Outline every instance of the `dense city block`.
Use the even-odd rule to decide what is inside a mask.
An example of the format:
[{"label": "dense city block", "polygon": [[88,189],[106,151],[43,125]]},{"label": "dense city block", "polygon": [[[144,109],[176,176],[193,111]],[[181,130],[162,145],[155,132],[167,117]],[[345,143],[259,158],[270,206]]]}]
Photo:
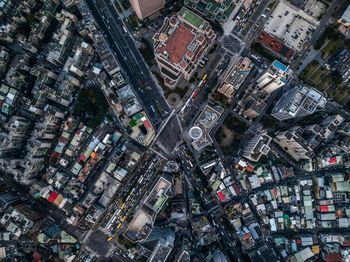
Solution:
[{"label": "dense city block", "polygon": [[156,262],[305,262],[316,261],[335,262],[350,261],[350,5],[348,0],[0,0],[0,261],[57,261],[87,262],[91,261]]}]

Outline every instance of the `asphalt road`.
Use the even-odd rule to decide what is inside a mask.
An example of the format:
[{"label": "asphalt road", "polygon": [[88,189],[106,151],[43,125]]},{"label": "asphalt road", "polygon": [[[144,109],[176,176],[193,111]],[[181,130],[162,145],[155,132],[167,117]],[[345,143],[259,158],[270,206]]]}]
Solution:
[{"label": "asphalt road", "polygon": [[165,119],[170,112],[170,109],[158,86],[152,77],[151,73],[135,45],[131,35],[126,30],[115,9],[110,0],[85,0],[96,22],[100,27],[104,33],[105,38],[118,60],[121,67],[127,75],[128,80],[136,94],[143,108],[146,112],[150,120],[157,129],[164,118]]},{"label": "asphalt road", "polygon": [[234,261],[244,261],[244,255],[240,246],[240,244],[236,236],[231,233],[227,227],[228,223],[222,223],[226,218],[223,216],[222,207],[213,196],[206,191],[204,185],[200,181],[194,174],[195,173],[192,167],[190,167],[187,161],[186,154],[181,149],[177,153],[181,164],[181,168],[186,178],[191,184],[192,187],[201,194],[201,199],[198,199],[204,211],[211,221],[217,230],[221,238],[222,247],[230,258]]},{"label": "asphalt road", "polygon": [[[114,203],[106,213],[101,224],[104,228],[115,215],[117,218],[111,225],[108,230],[110,230],[112,234],[120,234],[124,230],[116,230],[116,225],[121,222],[119,217],[125,216],[129,219],[132,215],[139,203],[145,192],[147,192],[147,187],[151,184],[150,181],[154,181],[158,169],[162,162],[158,156],[154,154],[151,154],[142,160],[139,164],[135,173],[132,177],[128,182],[124,184],[124,188],[114,199]],[[116,213],[118,209],[119,210],[122,203],[125,203],[125,207],[117,217]],[[143,177],[142,183],[138,182],[141,177]],[[137,188],[137,191],[134,192],[132,191]]]}]

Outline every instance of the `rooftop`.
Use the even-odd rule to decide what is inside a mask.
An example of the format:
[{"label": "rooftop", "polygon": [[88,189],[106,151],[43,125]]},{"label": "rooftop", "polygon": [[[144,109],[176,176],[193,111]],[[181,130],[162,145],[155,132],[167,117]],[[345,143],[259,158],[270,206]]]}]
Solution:
[{"label": "rooftop", "polygon": [[289,46],[296,50],[302,49],[306,40],[310,36],[310,32],[315,28],[318,23],[317,20],[305,12],[290,4],[287,1],[281,0],[277,5],[270,16],[265,25],[264,29],[271,34],[278,38],[282,40]]},{"label": "rooftop", "polygon": [[204,29],[207,27],[208,23],[203,19],[191,11],[185,8],[183,8],[180,10],[180,14],[183,19],[187,22],[191,24],[193,26],[199,29]]},{"label": "rooftop", "polygon": [[154,219],[151,215],[141,208],[141,209],[138,210],[133,219],[130,223],[128,228],[126,232],[125,231],[125,236],[131,240],[131,241],[136,242],[147,238],[147,237],[150,233],[153,225]]},{"label": "rooftop", "polygon": [[342,19],[344,23],[350,23],[350,3],[349,5],[341,17],[341,19]]},{"label": "rooftop", "polygon": [[208,19],[214,21],[214,20],[218,21],[222,23],[226,21],[229,17],[235,8],[236,6],[236,2],[229,0],[218,1],[216,0],[186,0],[185,3],[187,5],[194,9]]},{"label": "rooftop", "polygon": [[180,24],[180,26],[176,28],[174,32],[170,35],[168,39],[163,46],[159,47],[157,51],[160,52],[166,52],[169,56],[169,58],[173,63],[178,64],[186,53],[188,49],[188,48],[195,36],[192,32],[189,27],[188,27],[184,24]]},{"label": "rooftop", "polygon": [[291,60],[296,52],[294,50],[288,47],[279,39],[275,37],[264,31],[263,30],[260,34],[258,39],[261,44],[265,47],[287,59],[287,60]]},{"label": "rooftop", "polygon": [[149,194],[145,202],[145,204],[146,204],[156,212],[159,212],[168,197],[166,195],[171,186],[171,182],[162,177],[161,177],[153,188],[151,192]]}]

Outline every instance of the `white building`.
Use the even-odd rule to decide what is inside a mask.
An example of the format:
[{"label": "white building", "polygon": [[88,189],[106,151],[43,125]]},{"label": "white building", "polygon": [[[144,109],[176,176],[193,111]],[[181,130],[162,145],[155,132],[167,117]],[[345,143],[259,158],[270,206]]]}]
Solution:
[{"label": "white building", "polygon": [[267,70],[256,82],[257,87],[263,92],[267,94],[269,94],[285,85],[287,82],[289,78],[291,71],[288,66],[287,66],[283,64],[277,60],[275,60]]}]

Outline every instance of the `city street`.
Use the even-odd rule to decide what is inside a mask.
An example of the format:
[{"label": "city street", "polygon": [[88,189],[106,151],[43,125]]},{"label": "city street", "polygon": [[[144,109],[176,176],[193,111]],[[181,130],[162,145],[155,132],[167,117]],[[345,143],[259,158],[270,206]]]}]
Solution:
[{"label": "city street", "polygon": [[125,28],[110,0],[106,1],[100,0],[86,0],[87,3],[94,17],[104,32],[106,39],[117,58],[121,66],[128,77],[129,82],[136,93],[138,98],[154,126],[158,128],[162,120],[165,119],[170,112],[170,109],[166,101],[158,84],[154,80],[148,67],[136,47],[131,35]]}]

